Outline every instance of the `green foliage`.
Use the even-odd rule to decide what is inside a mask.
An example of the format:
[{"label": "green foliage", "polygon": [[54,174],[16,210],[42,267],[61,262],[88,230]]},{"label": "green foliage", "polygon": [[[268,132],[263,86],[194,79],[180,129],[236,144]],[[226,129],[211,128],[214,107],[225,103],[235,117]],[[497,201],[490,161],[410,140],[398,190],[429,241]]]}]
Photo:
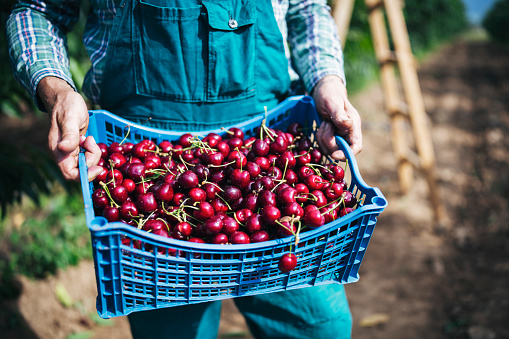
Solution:
[{"label": "green foliage", "polygon": [[493,6],[487,13],[483,20],[482,24],[484,28],[488,31],[489,35],[495,40],[505,44],[509,43],[509,0],[498,0]]},{"label": "green foliage", "polygon": [[463,31],[467,26],[467,19],[465,13],[465,4],[460,0],[406,0],[404,10],[408,29],[414,54],[419,54],[427,51],[433,48],[457,34]]},{"label": "green foliage", "polygon": [[77,189],[77,185],[64,180],[60,173],[59,169],[55,162],[48,155],[48,154],[33,146],[22,143],[18,144],[8,144],[0,142],[0,173],[2,173],[0,180],[0,216],[4,218],[8,206],[16,202],[20,202],[21,199],[25,194],[38,204],[40,195],[50,193],[49,188],[54,181],[58,181],[65,188],[70,192]]},{"label": "green foliage", "polygon": [[70,265],[77,265],[80,259],[92,257],[90,234],[87,228],[83,211],[83,202],[79,194],[70,195],[62,193],[51,196],[42,196],[42,210],[34,207],[26,208],[23,214],[30,215],[19,228],[6,227],[8,221],[4,221],[0,231],[0,237],[2,241],[2,250],[0,257],[5,260],[0,262],[0,277],[10,278],[15,274],[21,274],[35,278],[42,278]]},{"label": "green foliage", "polygon": [[[464,5],[461,0],[406,0],[404,10],[408,32],[414,54],[418,56],[434,48],[459,33],[467,27],[467,22]],[[364,0],[356,0],[345,48],[345,71],[350,92],[355,92],[362,88],[368,83],[377,78],[378,74],[378,64],[375,57],[368,19],[368,12]]]}]

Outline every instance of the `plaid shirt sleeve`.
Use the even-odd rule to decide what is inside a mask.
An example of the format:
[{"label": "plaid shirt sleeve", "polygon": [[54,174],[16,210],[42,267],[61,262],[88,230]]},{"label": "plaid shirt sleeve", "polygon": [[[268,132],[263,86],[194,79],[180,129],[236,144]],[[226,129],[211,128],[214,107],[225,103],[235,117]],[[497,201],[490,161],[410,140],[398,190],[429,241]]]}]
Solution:
[{"label": "plaid shirt sleeve", "polygon": [[330,13],[330,9],[327,5],[325,0],[290,0],[286,19],[288,27],[288,41],[292,54],[292,63],[297,72],[301,77],[304,83],[306,90],[310,93],[318,81],[327,75],[335,75],[340,77],[346,85],[344,70],[343,54],[335,23]]},{"label": "plaid shirt sleeve", "polygon": [[7,22],[7,31],[10,60],[16,78],[31,94],[39,109],[45,110],[42,104],[36,95],[36,89],[40,80],[48,75],[58,77],[68,82],[76,91],[69,69],[69,62],[66,47],[66,34],[78,19],[79,15],[79,0],[57,0],[35,1],[20,1],[14,8]]}]

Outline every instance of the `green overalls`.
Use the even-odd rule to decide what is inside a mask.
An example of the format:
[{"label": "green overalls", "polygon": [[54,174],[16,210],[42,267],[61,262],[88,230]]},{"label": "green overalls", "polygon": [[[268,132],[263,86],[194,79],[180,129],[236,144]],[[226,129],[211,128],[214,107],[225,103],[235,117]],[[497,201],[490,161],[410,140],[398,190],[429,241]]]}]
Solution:
[{"label": "green overalls", "polygon": [[[121,0],[114,21],[106,57],[106,70],[103,75],[100,101],[101,107],[132,121],[141,122],[150,117],[150,126],[179,131],[195,131],[227,126],[247,119],[273,107],[287,95],[289,87],[288,62],[285,56],[282,37],[274,16],[270,0]],[[236,304],[245,317],[252,333],[258,338],[350,338],[351,317],[343,285],[328,285],[235,299]],[[217,338],[221,301],[206,303],[133,313],[129,317],[134,338]]]}]

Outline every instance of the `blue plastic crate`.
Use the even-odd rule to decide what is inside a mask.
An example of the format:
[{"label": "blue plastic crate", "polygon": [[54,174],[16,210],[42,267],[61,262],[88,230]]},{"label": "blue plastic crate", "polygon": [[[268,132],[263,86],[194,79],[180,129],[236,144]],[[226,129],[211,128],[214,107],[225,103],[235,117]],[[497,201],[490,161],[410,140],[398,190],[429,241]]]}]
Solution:
[{"label": "blue plastic crate", "polygon": [[[85,206],[86,221],[91,233],[98,293],[97,308],[99,315],[104,318],[127,315],[132,312],[162,308],[313,286],[331,283],[342,284],[356,282],[359,278],[358,271],[374,229],[378,216],[388,204],[379,189],[367,186],[362,179],[354,157],[347,143],[337,136],[337,143],[347,156],[351,179],[349,189],[357,198],[359,202],[355,211],[315,230],[301,233],[299,245],[292,248],[299,258],[297,267],[289,273],[281,273],[278,268],[279,257],[288,252],[295,240],[293,236],[261,243],[242,245],[217,245],[193,243],[160,237],[120,222],[109,223],[103,216],[95,216],[91,197],[93,186],[87,179],[87,170],[84,155],[80,155],[80,175]],[[88,134],[94,136],[97,142],[122,142],[130,125],[127,140],[133,142],[150,139],[157,143],[166,140],[172,141],[178,139],[185,131],[166,131],[137,125],[104,111],[91,111]],[[306,95],[287,99],[267,114],[267,126],[284,129],[292,122],[298,122],[309,127],[319,125],[320,121],[312,99]],[[242,129],[247,137],[251,136],[266,116],[262,115],[235,126]],[[210,132],[225,135],[224,130],[216,129],[193,134],[204,136]],[[126,237],[131,239],[130,245],[124,245],[121,240]],[[131,244],[135,241],[141,242],[142,248],[138,249]]]}]

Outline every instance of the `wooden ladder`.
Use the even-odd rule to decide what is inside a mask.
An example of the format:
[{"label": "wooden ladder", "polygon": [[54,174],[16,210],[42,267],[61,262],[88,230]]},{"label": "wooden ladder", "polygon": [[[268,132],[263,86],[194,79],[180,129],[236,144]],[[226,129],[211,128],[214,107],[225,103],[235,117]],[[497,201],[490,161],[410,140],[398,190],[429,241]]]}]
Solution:
[{"label": "wooden ladder", "polygon": [[[412,187],[414,175],[414,168],[423,174],[427,182],[429,191],[429,196],[436,223],[446,223],[446,215],[445,210],[440,200],[435,173],[435,156],[429,122],[426,114],[421,90],[418,78],[415,59],[412,53],[411,46],[400,0],[364,0],[369,12],[369,22],[375,51],[380,67],[382,85],[385,95],[385,106],[391,122],[391,135],[393,148],[397,161],[397,170],[401,192],[406,195]],[[332,10],[343,46],[346,38],[355,0],[336,0]],[[417,153],[410,149],[407,128],[409,121]],[[403,91],[404,102],[401,97],[395,66],[398,68]],[[389,34],[386,24],[386,16],[395,51],[390,49]]]}]

